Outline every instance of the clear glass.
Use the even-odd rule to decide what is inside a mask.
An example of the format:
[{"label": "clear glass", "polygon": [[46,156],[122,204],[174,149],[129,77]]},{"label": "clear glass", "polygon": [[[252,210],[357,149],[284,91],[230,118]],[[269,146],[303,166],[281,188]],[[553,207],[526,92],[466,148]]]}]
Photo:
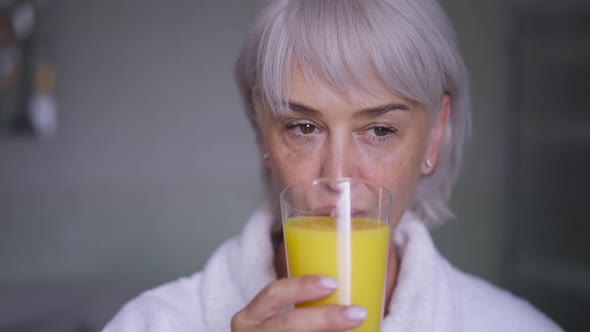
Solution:
[{"label": "clear glass", "polygon": [[296,308],[331,304],[358,305],[366,307],[368,315],[364,323],[354,331],[379,332],[383,313],[384,297],[390,238],[390,222],[392,206],[392,195],[387,189],[359,179],[339,178],[337,179],[320,179],[285,188],[280,196],[281,208],[288,267],[290,277],[309,275],[324,275],[339,279],[339,288],[335,293],[322,300],[297,304]]}]

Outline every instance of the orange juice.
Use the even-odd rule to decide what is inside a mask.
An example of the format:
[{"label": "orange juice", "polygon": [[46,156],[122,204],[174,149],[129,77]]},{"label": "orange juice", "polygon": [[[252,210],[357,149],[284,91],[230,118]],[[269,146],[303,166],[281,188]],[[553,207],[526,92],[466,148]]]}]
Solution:
[{"label": "orange juice", "polygon": [[[364,306],[367,310],[367,317],[363,324],[353,331],[375,332],[380,331],[380,325],[383,312],[384,292],[388,253],[390,228],[388,224],[380,221],[363,218],[353,218],[351,222],[350,247],[350,283],[351,287],[350,304]],[[338,234],[336,230],[336,220],[331,217],[292,217],[284,225],[284,232],[290,277],[308,275],[323,275],[338,278]],[[297,307],[316,306],[339,303],[339,293],[343,290],[338,290],[333,294],[322,300],[298,304]]]}]

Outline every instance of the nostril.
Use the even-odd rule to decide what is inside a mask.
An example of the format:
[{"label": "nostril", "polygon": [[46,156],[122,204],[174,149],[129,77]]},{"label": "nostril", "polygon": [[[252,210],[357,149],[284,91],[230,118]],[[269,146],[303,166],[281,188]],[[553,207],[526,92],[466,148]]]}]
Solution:
[{"label": "nostril", "polygon": [[[352,193],[360,187],[363,183],[356,181],[349,181],[353,178],[343,177],[338,178],[328,179],[322,179],[316,183],[320,184],[326,192],[331,193],[339,194],[343,192],[343,188]],[[347,183],[346,187],[342,187],[342,183]]]},{"label": "nostril", "polygon": [[337,179],[332,180],[326,181],[324,186],[326,190],[330,193],[337,193],[335,194],[341,193],[342,189],[340,185],[339,184],[339,180]]}]

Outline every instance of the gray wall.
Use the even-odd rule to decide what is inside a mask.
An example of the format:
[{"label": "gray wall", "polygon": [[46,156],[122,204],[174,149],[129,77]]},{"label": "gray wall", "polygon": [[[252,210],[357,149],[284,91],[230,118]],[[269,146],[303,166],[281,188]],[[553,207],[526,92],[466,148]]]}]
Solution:
[{"label": "gray wall", "polygon": [[197,270],[214,247],[231,234],[235,233],[259,200],[260,192],[257,152],[251,132],[241,110],[232,75],[233,62],[254,13],[254,6],[244,1],[175,1],[173,5],[163,1],[119,1],[90,1],[62,0],[46,5],[52,33],[51,53],[59,70],[58,100],[60,108],[60,129],[56,138],[46,141],[5,139],[0,142],[1,155],[0,192],[1,202],[0,280],[2,284],[73,280],[159,281]]},{"label": "gray wall", "polygon": [[461,50],[470,73],[473,110],[473,131],[467,147],[464,169],[453,196],[452,204],[458,220],[449,223],[435,232],[435,240],[440,250],[448,256],[451,262],[468,271],[500,284],[502,276],[502,248],[504,243],[505,209],[506,153],[508,128],[506,124],[508,120],[508,39],[510,31],[510,7],[508,1],[490,1],[444,0],[442,2],[456,29]]},{"label": "gray wall", "polygon": [[[59,71],[58,99],[60,110],[60,127],[57,137],[47,141],[1,139],[0,147],[0,289],[14,291],[43,286],[69,285],[127,290],[129,294],[198,270],[215,247],[232,234],[236,234],[261,197],[259,159],[252,134],[242,113],[232,76],[233,62],[259,1],[169,1],[143,0],[100,1],[61,0],[47,3],[45,10],[51,37],[47,54],[55,60]],[[436,231],[436,240],[442,251],[460,268],[497,282],[500,278],[502,236],[504,163],[503,155],[506,114],[506,68],[505,45],[507,8],[503,1],[445,0],[444,4],[457,28],[461,47],[471,74],[475,110],[474,131],[464,174],[452,202],[459,219]],[[107,305],[101,320],[115,310]]]}]

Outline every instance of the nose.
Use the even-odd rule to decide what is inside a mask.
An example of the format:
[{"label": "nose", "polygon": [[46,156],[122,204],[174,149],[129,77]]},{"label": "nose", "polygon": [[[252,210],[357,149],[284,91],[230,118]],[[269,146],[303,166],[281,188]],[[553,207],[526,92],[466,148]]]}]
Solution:
[{"label": "nose", "polygon": [[359,160],[356,147],[354,145],[352,138],[343,133],[339,134],[333,134],[324,144],[322,151],[320,177],[325,178],[355,177],[357,166]]}]

